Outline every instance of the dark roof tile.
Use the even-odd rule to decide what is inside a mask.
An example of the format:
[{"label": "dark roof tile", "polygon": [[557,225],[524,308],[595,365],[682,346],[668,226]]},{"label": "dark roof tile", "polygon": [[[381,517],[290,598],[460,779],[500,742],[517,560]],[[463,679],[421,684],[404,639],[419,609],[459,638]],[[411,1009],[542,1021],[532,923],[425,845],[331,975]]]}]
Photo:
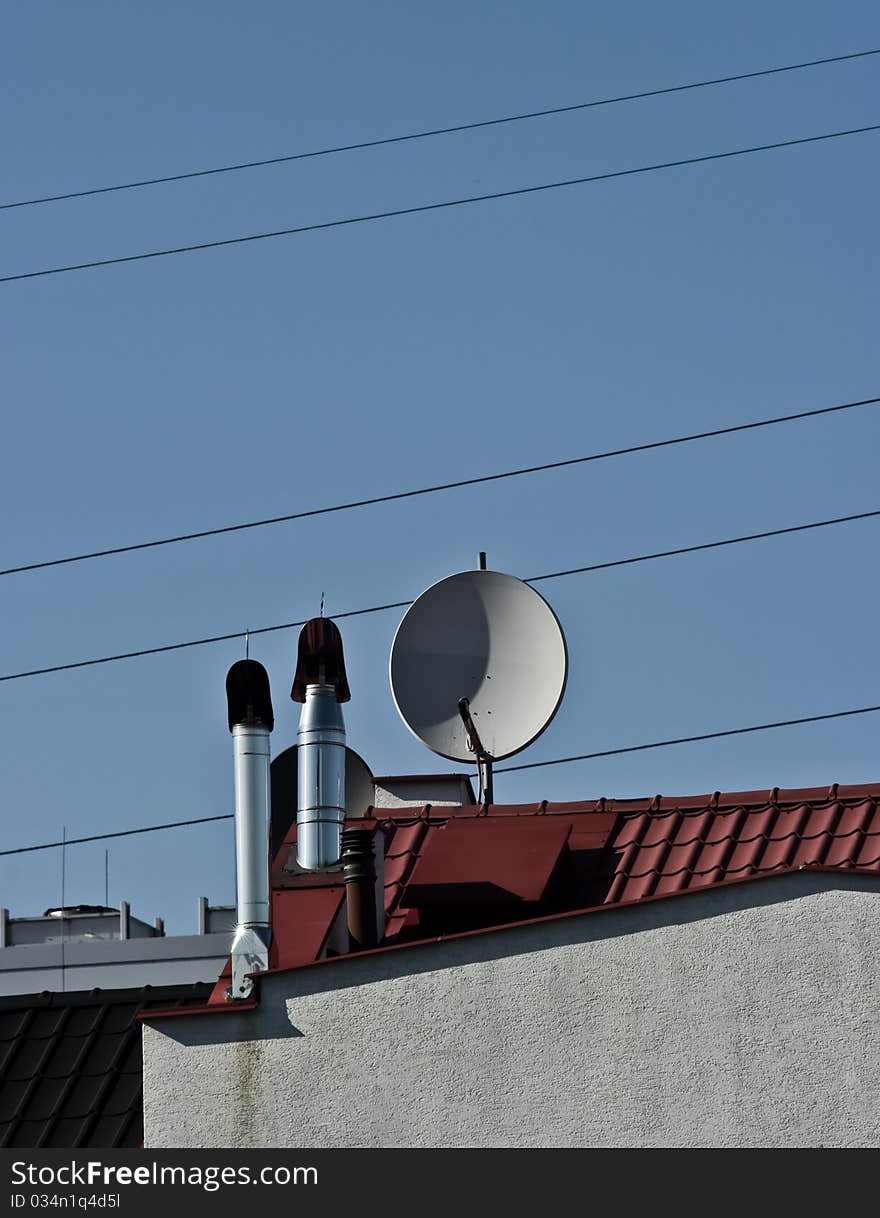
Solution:
[{"label": "dark roof tile", "polygon": [[110,1033],[105,1033],[102,1028],[101,1035],[93,1040],[80,1066],[81,1071],[86,1075],[104,1075],[114,1066],[128,1044],[130,1038],[137,1035],[137,1031]]},{"label": "dark roof tile", "polygon": [[19,1115],[25,1100],[33,1084],[33,1080],[27,1079],[7,1080],[0,1086],[0,1122],[14,1122]]},{"label": "dark roof tile", "polygon": [[89,1042],[88,1037],[62,1035],[56,1042],[44,1066],[44,1074],[50,1077],[65,1077],[76,1070],[79,1062],[84,1056],[88,1048]]},{"label": "dark roof tile", "polygon": [[139,1148],[143,1146],[144,1140],[143,1117],[142,1103],[138,1105],[131,1113],[129,1123],[122,1133],[119,1145],[128,1148]]},{"label": "dark roof tile", "polygon": [[18,1122],[9,1140],[6,1145],[12,1148],[32,1148],[40,1145],[40,1139],[45,1130],[45,1122],[37,1120],[26,1120]]},{"label": "dark roof tile", "polygon": [[60,1114],[66,1117],[87,1117],[91,1112],[106,1083],[106,1075],[79,1075],[72,1080],[70,1088],[66,1096]]},{"label": "dark roof tile", "polygon": [[17,1042],[13,1040],[0,1041],[0,1078],[2,1078],[7,1065],[17,1050]]},{"label": "dark roof tile", "polygon": [[48,1009],[35,1012],[26,1033],[31,1040],[56,1037],[69,1012],[63,1009]]},{"label": "dark roof tile", "polygon": [[103,1111],[108,1115],[117,1115],[127,1112],[139,1104],[142,1087],[142,1074],[120,1074],[104,1098],[102,1103]]},{"label": "dark roof tile", "polygon": [[99,1001],[72,1009],[64,1030],[70,1035],[79,1036],[89,1035],[97,1030],[98,1026],[106,1014],[105,1005]]},{"label": "dark roof tile", "polygon": [[208,984],[178,986],[0,998],[0,1028],[8,1041],[7,1069],[0,1074],[0,1145],[14,1147],[138,1147],[143,1141],[141,1086],[142,1054],[140,1025],[132,1018],[141,1009],[206,1000],[212,989]]},{"label": "dark roof tile", "polygon": [[45,1148],[69,1148],[78,1145],[77,1139],[83,1128],[83,1118],[66,1118],[62,1117],[47,1125],[47,1135],[42,1144]]},{"label": "dark roof tile", "polygon": [[96,1121],[89,1132],[89,1145],[95,1147],[112,1148],[124,1144],[124,1134],[131,1117],[131,1113],[124,1113],[105,1116]]},{"label": "dark roof tile", "polygon": [[7,1079],[29,1079],[39,1072],[46,1058],[50,1055],[52,1047],[51,1042],[45,1039],[37,1040],[28,1039],[19,1040],[17,1051],[9,1060],[5,1074]]},{"label": "dark roof tile", "polygon": [[43,1078],[37,1084],[33,1092],[29,1097],[27,1107],[28,1115],[34,1119],[47,1120],[57,1113],[62,1096],[69,1085],[69,1080],[65,1078]]},{"label": "dark roof tile", "polygon": [[108,1008],[101,1029],[102,1035],[124,1032],[133,1027],[135,1022],[135,1017],[140,1008],[140,1004],[134,1002],[115,1004]]},{"label": "dark roof tile", "polygon": [[123,1074],[136,1074],[139,1078],[142,1074],[143,1056],[141,1035],[137,1035],[132,1037],[127,1047],[123,1052],[116,1066],[117,1070]]},{"label": "dark roof tile", "polygon": [[15,1041],[22,1033],[24,1028],[30,1020],[33,1013],[29,1007],[20,1010],[6,1011],[0,1011],[0,1041]]}]

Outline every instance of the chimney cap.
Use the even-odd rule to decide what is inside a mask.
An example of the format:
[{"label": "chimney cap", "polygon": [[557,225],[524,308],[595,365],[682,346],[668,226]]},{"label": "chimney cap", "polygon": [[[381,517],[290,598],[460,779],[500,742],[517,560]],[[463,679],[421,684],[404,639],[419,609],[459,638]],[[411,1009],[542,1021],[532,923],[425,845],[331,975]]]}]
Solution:
[{"label": "chimney cap", "polygon": [[239,724],[259,723],[271,732],[274,727],[274,717],[271,699],[269,677],[264,667],[257,660],[245,659],[232,664],[227,674],[226,685],[229,731]]},{"label": "chimney cap", "polygon": [[291,695],[292,700],[303,703],[306,699],[306,687],[312,684],[326,684],[335,687],[337,703],[348,702],[351,697],[345,669],[342,640],[339,629],[331,619],[319,617],[306,622],[299,636],[297,665]]}]

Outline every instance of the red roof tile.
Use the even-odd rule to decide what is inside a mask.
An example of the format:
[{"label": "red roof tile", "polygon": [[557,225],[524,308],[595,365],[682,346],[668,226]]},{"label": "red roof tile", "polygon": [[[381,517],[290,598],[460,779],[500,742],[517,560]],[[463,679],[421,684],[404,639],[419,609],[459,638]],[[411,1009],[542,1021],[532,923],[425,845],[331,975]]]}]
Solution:
[{"label": "red roof tile", "polygon": [[417,860],[398,902],[405,907],[482,902],[489,904],[508,904],[513,901],[536,902],[542,899],[571,832],[571,824],[561,819],[557,822],[542,818],[508,821],[484,818],[474,821],[450,819],[432,834],[430,848]]},{"label": "red roof tile", "polygon": [[[791,872],[807,867],[880,875],[880,783],[860,786],[746,792],[685,797],[512,805],[379,809],[376,814],[385,839],[384,885],[386,921],[384,947],[560,914],[595,911],[612,905],[665,897],[736,881]],[[273,970],[300,967],[326,956],[328,936],[342,912],[344,893],[340,875],[309,876],[283,868],[295,841],[295,824],[289,831],[273,865],[273,941],[269,965]],[[212,1003],[225,1003],[226,973],[213,992]]]},{"label": "red roof tile", "polygon": [[272,914],[273,936],[270,952],[270,967],[284,969],[311,962],[321,954],[329,933],[342,905],[344,894],[344,886],[339,882],[326,887],[311,887],[301,890],[289,889],[272,892]]}]

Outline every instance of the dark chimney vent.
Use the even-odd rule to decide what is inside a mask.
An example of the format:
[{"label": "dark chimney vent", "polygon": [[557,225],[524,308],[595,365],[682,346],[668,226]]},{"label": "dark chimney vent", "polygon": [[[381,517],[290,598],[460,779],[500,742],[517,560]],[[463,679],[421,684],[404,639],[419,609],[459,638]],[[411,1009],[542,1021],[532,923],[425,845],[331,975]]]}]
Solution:
[{"label": "dark chimney vent", "polygon": [[341,635],[335,623],[330,619],[319,617],[306,623],[299,636],[297,665],[291,695],[292,700],[302,703],[306,702],[306,688],[310,685],[328,685],[334,687],[337,702],[347,702],[352,698],[346,676]]},{"label": "dark chimney vent", "polygon": [[274,728],[274,718],[271,700],[269,678],[263,666],[255,660],[246,659],[234,663],[229,669],[226,680],[229,731],[239,724],[260,724],[271,732]]}]

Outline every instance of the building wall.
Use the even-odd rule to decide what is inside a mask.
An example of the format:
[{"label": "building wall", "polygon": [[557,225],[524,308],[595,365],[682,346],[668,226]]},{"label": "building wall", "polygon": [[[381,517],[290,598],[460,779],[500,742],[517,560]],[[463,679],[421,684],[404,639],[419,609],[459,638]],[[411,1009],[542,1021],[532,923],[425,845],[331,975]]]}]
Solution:
[{"label": "building wall", "polygon": [[39,993],[44,991],[69,992],[98,988],[115,989],[148,985],[158,986],[191,982],[216,982],[229,956],[231,934],[226,932],[201,935],[105,940],[41,943],[0,948],[0,995],[7,996]]},{"label": "building wall", "polygon": [[146,1146],[188,1147],[540,1147],[544,1146],[711,1147],[880,1146],[880,1039],[877,1035],[877,988],[880,971],[880,887],[853,877],[799,873],[544,924],[323,964],[265,978],[258,1011],[162,1020],[144,1029]]},{"label": "building wall", "polygon": [[386,808],[391,809],[410,806],[421,807],[428,803],[434,806],[458,806],[475,803],[476,799],[470,779],[463,775],[436,775],[432,776],[410,776],[375,778],[374,783],[374,806],[378,809]]},{"label": "building wall", "polygon": [[[2,948],[64,943],[69,944],[77,942],[118,941],[122,936],[122,919],[118,909],[104,913],[87,915],[75,914],[64,917],[17,918],[5,920]],[[129,914],[126,920],[128,932],[127,938],[147,938],[162,937],[156,928]]]}]

